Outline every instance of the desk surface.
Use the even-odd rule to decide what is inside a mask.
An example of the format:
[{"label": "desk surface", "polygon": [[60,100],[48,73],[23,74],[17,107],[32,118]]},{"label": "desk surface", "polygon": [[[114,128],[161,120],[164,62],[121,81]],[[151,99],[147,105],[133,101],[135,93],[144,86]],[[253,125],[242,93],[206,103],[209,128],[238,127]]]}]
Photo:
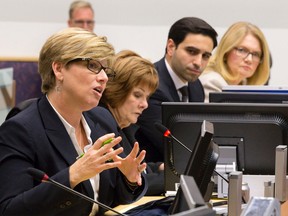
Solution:
[{"label": "desk surface", "polygon": [[[145,196],[143,197],[137,201],[131,204],[124,205],[120,205],[114,208],[114,210],[119,211],[117,212],[123,213],[133,208],[146,203],[150,201],[157,200],[164,198],[164,196]],[[108,211],[104,214],[107,215],[117,215],[114,212]]]},{"label": "desk surface", "polygon": [[288,201],[284,202],[281,206],[281,216],[285,216],[288,215]]},{"label": "desk surface", "polygon": [[[133,208],[146,203],[150,201],[157,200],[164,198],[164,196],[144,196],[139,200],[131,204],[124,205],[120,205],[114,208],[114,210],[119,211],[117,212],[123,213]],[[288,201],[287,201],[281,205],[281,216],[287,216],[288,214]],[[117,215],[113,212],[109,211],[104,214],[108,216],[111,215]]]}]

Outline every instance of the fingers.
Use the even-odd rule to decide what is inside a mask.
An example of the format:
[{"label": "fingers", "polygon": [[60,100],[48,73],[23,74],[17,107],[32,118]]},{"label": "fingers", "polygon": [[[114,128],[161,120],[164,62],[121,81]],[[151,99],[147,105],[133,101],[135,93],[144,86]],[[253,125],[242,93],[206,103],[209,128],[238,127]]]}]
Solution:
[{"label": "fingers", "polygon": [[121,162],[108,162],[110,163],[106,163],[101,166],[103,166],[102,171],[105,170],[107,170],[113,168],[119,167],[121,164]]},{"label": "fingers", "polygon": [[140,187],[142,184],[142,182],[141,173],[145,171],[147,167],[147,164],[145,162],[141,164],[141,163],[144,159],[146,154],[146,151],[144,150],[142,150],[136,159],[137,163],[139,164],[137,168],[137,169],[139,173],[139,177],[137,179],[137,183]]},{"label": "fingers", "polygon": [[137,142],[135,142],[132,150],[130,153],[130,156],[134,158],[136,158],[137,155],[139,151],[139,143]]},{"label": "fingers", "polygon": [[137,163],[139,163],[139,164],[144,160],[146,153],[146,151],[144,150],[142,150],[136,159]]},{"label": "fingers", "polygon": [[142,180],[141,173],[144,172],[147,166],[147,164],[145,163],[141,163],[143,164],[139,164],[137,168],[138,172],[139,173],[137,178],[136,179],[137,184],[140,186],[142,185]]},{"label": "fingers", "polygon": [[123,147],[119,147],[121,148],[118,148],[115,150],[110,151],[106,153],[103,156],[102,154],[101,161],[101,162],[105,163],[106,162],[118,161],[119,160],[114,160],[119,154],[123,152]]},{"label": "fingers", "polygon": [[121,166],[122,162],[121,160],[116,160],[119,154],[123,152],[123,147],[112,149],[123,139],[120,137],[115,137],[115,133],[111,133],[100,137],[83,155],[77,159],[75,163],[70,167],[71,184],[73,187],[78,184],[78,183],[88,179],[105,170]]},{"label": "fingers", "polygon": [[139,175],[139,179],[138,177],[137,182],[138,186],[141,186],[142,184],[142,178],[140,173]]},{"label": "fingers", "polygon": [[[100,138],[96,140],[93,146],[94,149],[99,149],[103,148],[106,150],[110,148],[112,148],[119,143],[122,139],[121,137],[116,137],[115,139],[115,135],[114,133],[110,133],[105,135],[100,137]],[[105,146],[107,148],[104,148]]]},{"label": "fingers", "polygon": [[139,167],[137,169],[139,173],[141,173],[146,169],[147,165],[146,163],[143,163],[137,166]]},{"label": "fingers", "polygon": [[137,169],[139,173],[143,172],[146,168],[147,164],[146,163],[142,163],[143,159],[144,160],[146,153],[146,151],[144,150],[141,151],[137,157],[137,155],[139,151],[139,146],[138,142],[135,142],[134,146],[130,154],[134,159],[135,157],[135,161],[138,165]]}]

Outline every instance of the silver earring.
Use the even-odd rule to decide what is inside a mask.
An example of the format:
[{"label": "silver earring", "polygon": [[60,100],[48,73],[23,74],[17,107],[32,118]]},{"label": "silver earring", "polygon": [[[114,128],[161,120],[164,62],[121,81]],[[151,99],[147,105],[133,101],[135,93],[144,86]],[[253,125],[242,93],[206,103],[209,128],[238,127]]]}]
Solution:
[{"label": "silver earring", "polygon": [[57,93],[61,92],[62,88],[61,88],[63,80],[64,79],[60,79],[59,82],[58,81],[55,87],[55,89]]},{"label": "silver earring", "polygon": [[56,92],[59,93],[61,92],[61,85],[57,84],[55,88]]}]

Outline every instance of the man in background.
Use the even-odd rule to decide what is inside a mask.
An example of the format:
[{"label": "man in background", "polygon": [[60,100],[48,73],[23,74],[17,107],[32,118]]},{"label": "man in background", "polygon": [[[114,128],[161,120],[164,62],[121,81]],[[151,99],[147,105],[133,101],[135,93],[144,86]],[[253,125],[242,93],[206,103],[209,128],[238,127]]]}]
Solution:
[{"label": "man in background", "polygon": [[68,26],[71,27],[79,27],[89,31],[93,32],[95,23],[94,16],[94,11],[91,4],[89,2],[80,0],[79,1],[75,1],[71,3],[69,11],[69,15]]},{"label": "man in background", "polygon": [[[161,60],[155,63],[155,66],[158,72],[159,78],[159,86],[155,93],[150,98],[148,102],[149,106],[142,114],[139,118],[137,123],[140,127],[136,134],[136,138],[139,143],[141,148],[146,150],[146,161],[153,162],[164,161],[164,154],[163,135],[154,127],[154,123],[157,122],[162,123],[162,117],[161,102],[204,102],[204,92],[203,87],[198,78],[206,66],[213,50],[217,45],[217,32],[207,23],[201,19],[193,17],[185,17],[175,22],[171,27],[167,39],[165,55]],[[186,88],[186,91],[181,90]]]}]

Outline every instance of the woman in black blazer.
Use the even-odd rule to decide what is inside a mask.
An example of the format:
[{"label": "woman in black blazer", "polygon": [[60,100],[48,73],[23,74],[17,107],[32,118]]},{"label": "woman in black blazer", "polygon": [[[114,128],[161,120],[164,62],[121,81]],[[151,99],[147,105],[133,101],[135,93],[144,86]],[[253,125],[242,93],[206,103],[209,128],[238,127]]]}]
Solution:
[{"label": "woman in black blazer", "polygon": [[[149,97],[156,89],[158,85],[158,76],[153,63],[143,58],[134,52],[129,50],[123,50],[116,55],[114,59],[113,69],[116,73],[115,78],[107,83],[107,87],[100,101],[100,105],[104,107],[110,111],[113,117],[112,119],[106,116],[100,115],[96,110],[95,121],[109,122],[108,128],[107,132],[113,132],[120,135],[122,138],[120,145],[124,148],[124,152],[130,152],[136,141],[135,137],[135,133],[137,129],[137,125],[135,124],[142,113],[148,106],[148,102],[147,101]],[[164,193],[164,163],[160,161],[155,163],[154,162],[148,163],[147,169],[145,170],[145,174],[148,184],[148,189],[146,195],[160,195]]]},{"label": "woman in black blazer", "polygon": [[[114,54],[114,49],[106,40],[106,38],[97,36],[93,33],[77,28],[69,28],[52,35],[46,42],[42,48],[39,59],[39,70],[42,80],[43,97],[33,102],[29,107],[3,123],[0,128],[0,215],[103,215],[104,209],[55,186],[51,184],[36,181],[27,173],[27,169],[31,167],[44,171],[52,179],[111,207],[132,202],[144,195],[147,189],[145,179],[141,173],[146,169],[146,163],[142,163],[145,156],[145,151],[140,152],[137,143],[127,157],[123,152],[123,148],[118,145],[122,137],[116,137],[113,133],[103,135],[102,125],[92,121],[85,112],[97,106],[109,77],[113,77],[113,71],[109,69],[110,59]],[[102,147],[103,142],[112,138],[112,142]]]}]

